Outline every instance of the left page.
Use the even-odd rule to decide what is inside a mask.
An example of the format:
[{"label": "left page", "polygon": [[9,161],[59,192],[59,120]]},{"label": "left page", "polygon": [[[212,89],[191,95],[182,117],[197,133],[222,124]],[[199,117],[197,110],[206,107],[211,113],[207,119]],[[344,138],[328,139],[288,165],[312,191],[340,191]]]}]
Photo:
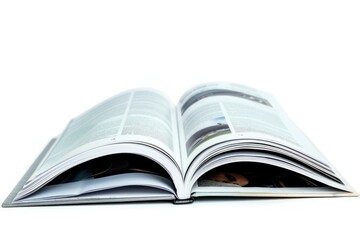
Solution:
[{"label": "left page", "polygon": [[[96,153],[97,149],[101,150],[105,146],[115,146],[119,144],[129,144],[134,143],[138,145],[153,149],[168,157],[171,161],[162,160],[174,175],[180,175],[179,158],[179,148],[177,132],[175,109],[171,103],[163,94],[151,89],[135,89],[117,95],[99,104],[72,120],[47,154],[43,159],[25,185],[21,194],[25,195],[29,192],[33,192],[35,188],[41,187],[52,175],[56,175],[67,169],[79,155],[86,153]],[[143,154],[142,150],[139,149],[139,154]],[[174,173],[177,167],[179,173]],[[91,155],[86,157],[91,159]]]}]

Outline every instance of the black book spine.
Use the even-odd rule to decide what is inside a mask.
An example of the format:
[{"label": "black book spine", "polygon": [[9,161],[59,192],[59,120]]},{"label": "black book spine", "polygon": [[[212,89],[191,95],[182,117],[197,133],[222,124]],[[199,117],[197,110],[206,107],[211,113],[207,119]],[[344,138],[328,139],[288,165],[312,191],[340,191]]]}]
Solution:
[{"label": "black book spine", "polygon": [[187,199],[176,199],[172,202],[175,204],[188,204],[193,202],[194,200],[194,198],[191,198]]}]

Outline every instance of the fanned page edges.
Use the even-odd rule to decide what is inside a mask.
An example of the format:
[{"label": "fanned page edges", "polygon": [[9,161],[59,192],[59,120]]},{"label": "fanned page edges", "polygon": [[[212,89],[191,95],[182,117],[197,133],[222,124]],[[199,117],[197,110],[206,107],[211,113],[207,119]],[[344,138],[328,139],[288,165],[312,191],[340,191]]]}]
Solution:
[{"label": "fanned page edges", "polygon": [[261,159],[261,162],[266,163],[274,162],[276,165],[283,164],[284,166],[280,165],[279,167],[284,167],[295,172],[304,171],[312,175],[308,177],[321,177],[325,183],[333,187],[341,189],[345,191],[350,191],[350,188],[344,184],[344,180],[337,174],[336,174],[331,166],[324,166],[313,160],[309,157],[301,153],[280,144],[274,143],[267,141],[251,139],[246,139],[248,140],[236,141],[236,140],[212,146],[201,153],[191,164],[186,174],[186,186],[192,186],[198,178],[199,174],[204,174],[213,168],[229,163],[246,161],[247,159],[251,159],[251,162],[256,162],[257,158]]},{"label": "fanned page edges", "polygon": [[227,196],[236,196],[240,194],[245,195],[254,194],[259,197],[261,196],[265,197],[272,193],[277,193],[278,196],[290,196],[295,194],[298,196],[305,191],[311,193],[312,196],[323,196],[325,188],[330,192],[344,193],[353,191],[339,180],[335,181],[331,178],[327,177],[321,173],[303,165],[297,163],[286,157],[269,152],[242,150],[243,151],[236,150],[218,155],[202,165],[194,174],[189,182],[188,186],[193,186],[191,190],[194,195],[201,191],[203,197],[207,192],[210,196],[216,193],[221,193]]},{"label": "fanned page edges", "polygon": [[59,175],[46,185],[27,197],[13,202],[22,205],[32,204],[41,205],[47,205],[53,202],[60,204],[71,204],[85,202],[90,203],[94,202],[121,201],[168,200],[179,199],[174,203],[188,203],[192,201],[191,195],[196,197],[213,196],[254,196],[259,197],[278,196],[283,197],[300,196],[307,197],[337,195],[346,195],[344,191],[338,190],[323,183],[324,179],[320,174],[298,165],[281,155],[258,151],[238,151],[215,155],[200,167],[193,177],[194,181],[190,183],[188,198],[178,198],[174,184],[166,170],[154,161],[139,155],[131,154],[115,154],[102,157],[85,162],[70,169]]},{"label": "fanned page edges", "polygon": [[[15,200],[20,200],[32,195],[45,186],[51,185],[52,192],[58,186],[73,193],[72,197],[96,191],[112,189],[117,187],[111,180],[121,181],[118,187],[136,186],[143,186],[161,189],[169,189],[173,198],[180,193],[174,190],[182,187],[182,177],[180,172],[176,166],[163,152],[151,147],[135,143],[131,144],[127,143],[122,144],[114,144],[102,147],[101,149],[94,149],[67,161],[72,164],[70,165],[64,162],[62,166],[52,169],[45,175],[35,178],[19,191]],[[107,181],[101,178],[111,176],[124,174],[125,172],[129,178],[121,177],[112,177]],[[132,176],[134,174],[139,177],[137,182]],[[77,187],[77,189],[71,189],[70,186]],[[72,184],[75,182],[81,182],[81,184]],[[151,186],[148,182],[152,182]],[[172,186],[176,183],[176,187]],[[125,194],[121,193],[122,197]]]}]

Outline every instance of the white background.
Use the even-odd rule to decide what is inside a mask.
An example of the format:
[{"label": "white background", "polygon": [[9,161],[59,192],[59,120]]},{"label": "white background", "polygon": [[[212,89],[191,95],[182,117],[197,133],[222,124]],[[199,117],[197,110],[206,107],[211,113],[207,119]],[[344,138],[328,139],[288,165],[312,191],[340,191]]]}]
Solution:
[{"label": "white background", "polygon": [[[72,1],[0,1],[0,200],[3,201],[50,138],[59,133],[70,119],[105,98],[133,87],[151,87],[164,91],[175,103],[185,90],[201,82],[216,81],[231,81],[255,87],[273,93],[292,119],[315,143],[356,190],[360,191],[359,157],[360,88],[357,83],[360,79],[360,1],[135,1]],[[275,238],[279,239],[334,238],[359,239],[360,198],[328,198],[324,199],[254,199],[198,201],[190,205],[175,206],[170,203],[157,203],[0,209],[0,239],[19,237],[31,239],[126,239],[130,237],[180,239]]]}]

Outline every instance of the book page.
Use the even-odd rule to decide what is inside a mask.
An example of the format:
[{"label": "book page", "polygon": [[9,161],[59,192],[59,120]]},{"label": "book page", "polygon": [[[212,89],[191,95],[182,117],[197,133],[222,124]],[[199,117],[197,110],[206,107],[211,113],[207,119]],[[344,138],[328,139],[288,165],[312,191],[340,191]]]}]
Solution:
[{"label": "book page", "polygon": [[126,119],[119,130],[118,138],[123,140],[132,139],[137,140],[139,136],[141,140],[148,139],[147,141],[163,149],[176,159],[178,159],[178,154],[179,148],[177,132],[177,126],[174,106],[165,96],[156,91],[152,90],[136,90],[133,94]]},{"label": "book page", "polygon": [[178,159],[177,155],[179,150],[177,132],[175,112],[173,106],[167,98],[157,91],[149,89],[136,89],[119,94],[101,103],[82,114],[71,121],[47,155],[32,176],[33,177],[60,163],[65,160],[84,152],[101,146],[125,142],[131,142],[144,143],[157,148],[161,149],[174,159]]},{"label": "book page", "polygon": [[255,139],[271,141],[281,144],[305,153],[317,159],[326,164],[326,160],[295,126],[281,109],[271,95],[246,87],[240,85],[221,83],[216,83],[201,86],[190,91],[182,97],[177,107],[178,115],[180,140],[183,147],[181,150],[184,161],[183,168],[187,168],[198,154],[210,147],[228,141],[239,139]]}]

